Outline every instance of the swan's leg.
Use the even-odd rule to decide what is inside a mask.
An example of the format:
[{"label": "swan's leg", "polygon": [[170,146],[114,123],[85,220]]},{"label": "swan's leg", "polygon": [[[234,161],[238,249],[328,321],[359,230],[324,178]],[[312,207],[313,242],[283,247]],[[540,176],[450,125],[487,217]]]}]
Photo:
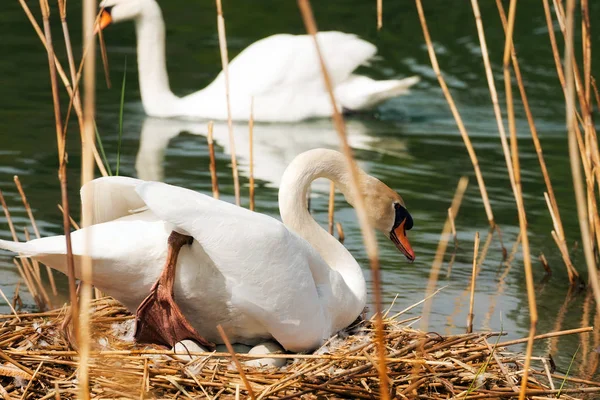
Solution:
[{"label": "swan's leg", "polygon": [[151,293],[146,297],[136,311],[136,325],[135,338],[137,342],[142,343],[158,344],[170,347],[186,339],[192,339],[205,348],[212,350],[215,346],[199,335],[186,319],[175,302],[173,289],[178,255],[181,248],[192,243],[193,238],[173,231],[168,238],[168,251],[166,264],[158,280],[151,289]]},{"label": "swan's leg", "polygon": [[[260,367],[273,367],[280,368],[287,364],[287,360],[283,358],[274,358],[264,357],[266,358],[252,359],[244,362],[245,366]],[[284,351],[283,347],[278,343],[274,341],[267,341],[254,346],[247,354],[268,354],[283,353]]]}]

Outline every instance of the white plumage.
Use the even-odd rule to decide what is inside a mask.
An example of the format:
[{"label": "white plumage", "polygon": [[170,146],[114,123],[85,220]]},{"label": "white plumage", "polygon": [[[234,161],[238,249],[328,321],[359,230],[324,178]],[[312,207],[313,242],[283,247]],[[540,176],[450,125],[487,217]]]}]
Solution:
[{"label": "white plumage", "polygon": [[[83,207],[91,209],[94,225],[72,233],[72,245],[76,263],[76,276],[80,278],[80,257],[83,253],[85,235],[90,234],[89,254],[93,260],[92,284],[122,302],[133,313],[150,291],[165,265],[168,237],[173,230],[194,237],[193,245],[182,247],[177,264],[174,290],[176,302],[185,316],[200,335],[212,342],[222,343],[215,326],[222,324],[232,342],[253,345],[273,338],[289,351],[310,351],[355,320],[366,305],[366,285],[361,268],[346,248],[317,224],[307,210],[306,198],[307,188],[314,179],[324,177],[333,180],[352,205],[354,201],[353,191],[348,187],[349,173],[343,155],[333,150],[316,149],[300,154],[285,171],[280,190],[279,201],[283,223],[269,216],[253,212],[190,190],[157,182],[147,182],[127,177],[107,177],[94,180],[82,188]],[[371,225],[387,234],[395,228],[395,204],[403,203],[400,196],[378,180],[361,172],[362,189],[369,206],[368,213]],[[0,247],[31,257],[66,273],[65,236],[54,236],[22,243],[0,240]]]},{"label": "white plumage", "polygon": [[[306,35],[276,34],[260,40],[250,45],[231,61],[229,68],[231,113],[234,120],[249,120],[251,99],[254,99],[254,119],[258,121],[275,122],[289,122],[318,117],[328,117],[332,115],[332,106],[324,85],[320,66],[312,38]],[[165,28],[161,10],[155,0],[104,0],[100,6],[109,9],[111,22],[134,20],[136,27],[139,80],[143,106],[148,115],[158,117],[176,117],[226,120],[227,114],[224,73],[222,72],[204,89],[181,98],[174,95],[170,89],[165,57]],[[335,89],[335,94],[339,107],[356,111],[371,108],[390,98],[407,93],[410,86],[419,81],[418,77],[377,81],[367,77],[353,74],[358,67],[368,62],[376,54],[376,47],[352,34],[332,31],[318,33],[317,38]]]}]

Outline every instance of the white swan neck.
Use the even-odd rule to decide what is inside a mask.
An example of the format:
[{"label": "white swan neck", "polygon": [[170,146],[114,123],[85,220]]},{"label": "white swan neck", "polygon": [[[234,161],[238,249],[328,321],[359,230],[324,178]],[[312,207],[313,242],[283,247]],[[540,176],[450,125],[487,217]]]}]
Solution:
[{"label": "white swan neck", "polygon": [[279,206],[282,219],[285,225],[297,233],[310,243],[332,269],[338,271],[357,300],[356,304],[364,306],[366,299],[366,285],[362,271],[358,263],[346,248],[316,222],[307,209],[307,193],[311,183],[318,178],[326,178],[334,182],[336,187],[344,194],[348,202],[352,204],[353,197],[349,185],[351,177],[344,156],[338,152],[332,150],[316,149],[302,154],[295,158],[284,173],[279,192]]},{"label": "white swan neck", "polygon": [[139,83],[142,101],[145,110],[148,115],[161,117],[166,116],[172,116],[177,114],[176,110],[180,99],[173,94],[170,88],[166,64],[165,45],[165,26],[159,6],[155,3],[156,9],[148,10],[136,19],[137,53]]}]

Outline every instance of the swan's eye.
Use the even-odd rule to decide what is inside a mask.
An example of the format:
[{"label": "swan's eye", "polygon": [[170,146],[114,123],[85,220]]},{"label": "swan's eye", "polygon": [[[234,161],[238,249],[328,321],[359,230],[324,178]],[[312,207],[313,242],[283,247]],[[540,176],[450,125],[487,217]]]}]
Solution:
[{"label": "swan's eye", "polygon": [[400,225],[404,221],[406,221],[404,226],[406,230],[410,230],[413,226],[413,221],[412,217],[405,207],[398,203],[394,203],[395,212],[395,216],[394,229]]}]

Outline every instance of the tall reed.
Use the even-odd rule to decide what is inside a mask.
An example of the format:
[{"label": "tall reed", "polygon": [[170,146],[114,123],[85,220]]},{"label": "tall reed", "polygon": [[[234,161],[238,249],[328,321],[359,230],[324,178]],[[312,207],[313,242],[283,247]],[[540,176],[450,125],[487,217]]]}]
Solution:
[{"label": "tall reed", "polygon": [[[499,105],[497,93],[494,80],[488,53],[484,30],[479,8],[478,0],[471,0],[471,4],[475,18],[484,66],[495,117],[501,141],[502,148],[504,155],[511,185],[513,193],[517,193],[515,174],[512,164],[510,155],[510,151],[502,117],[502,113]],[[515,195],[515,199],[518,205],[520,200],[518,196]]]},{"label": "tall reed", "polygon": [[377,242],[373,228],[369,224],[367,216],[365,201],[360,190],[359,172],[348,141],[344,119],[339,110],[333,91],[333,87],[317,38],[317,27],[309,0],[297,0],[306,30],[313,39],[325,85],[329,95],[333,111],[333,122],[340,140],[340,144],[351,174],[350,188],[356,196],[356,204],[354,205],[360,225],[367,254],[369,258],[372,275],[375,315],[376,337],[379,362],[378,369],[380,380],[380,397],[385,400],[389,399],[389,386],[385,363],[384,329],[382,315],[380,273]]},{"label": "tall reed", "polygon": [[518,400],[524,400],[526,391],[533,347],[538,318],[531,262],[530,250],[527,229],[527,222],[522,193],[520,168],[512,92],[512,86],[510,69],[511,55],[511,50],[513,46],[513,34],[517,3],[516,0],[511,0],[509,9],[503,60],[504,79],[505,83],[506,110],[511,140],[511,152],[513,165],[516,190],[514,194],[517,200],[517,204],[521,237],[523,253],[523,259],[525,272],[530,320],[529,342],[527,343],[524,372],[522,377],[521,390]]},{"label": "tall reed", "polygon": [[243,369],[243,368],[236,354],[234,349],[225,332],[221,325],[217,325],[218,332],[227,348],[236,367],[245,386],[249,396],[252,400],[256,399],[255,395]]},{"label": "tall reed", "polygon": [[448,103],[461,135],[473,166],[483,202],[485,210],[490,226],[494,227],[496,226],[486,187],[480,169],[477,157],[461,117],[458,111],[454,101],[439,67],[436,54],[432,44],[421,0],[415,0],[424,37],[432,66],[438,80],[440,86]]},{"label": "tall reed", "polygon": [[219,193],[218,180],[216,170],[216,163],[214,147],[213,134],[214,123],[211,120],[208,124],[208,131],[207,140],[209,152],[209,157],[210,161],[209,168],[211,176],[212,192],[214,198],[219,200]]},{"label": "tall reed", "polygon": [[[77,81],[74,77],[74,82],[72,86],[58,58],[54,57],[54,61],[57,73],[69,95],[71,103],[74,107],[80,123],[80,129],[83,125],[82,122],[82,109],[81,104],[75,97],[77,94]],[[25,0],[19,0],[19,2],[31,24],[43,45],[47,50],[47,42],[45,36],[28,6]],[[97,149],[96,150],[95,145],[92,149],[97,165],[103,176],[107,176],[107,172],[103,164]],[[70,39],[66,22],[62,26],[67,29],[65,34],[65,40],[67,52],[71,51],[70,57],[72,57],[72,53]],[[60,11],[64,13],[66,20],[66,2],[59,4]],[[84,138],[82,130],[81,137],[82,142]],[[69,116],[70,106],[67,114]],[[65,127],[69,124],[65,123]],[[84,50],[84,55],[86,51]]]},{"label": "tall reed", "polygon": [[[84,135],[85,140],[82,148],[81,181],[82,186],[94,179],[94,161],[92,149],[94,145],[95,97],[95,74],[96,70],[95,65],[96,58],[94,33],[97,5],[95,0],[85,0],[83,4],[83,16],[84,48],[90,50],[85,54],[83,82],[84,92],[83,113]],[[92,241],[90,230],[85,230],[84,245],[81,267],[81,290],[80,295],[81,301],[79,339],[80,354],[78,375],[79,387],[79,397],[83,399],[89,398],[89,365],[90,339],[89,309],[92,293],[91,287],[92,269],[92,260],[89,254]],[[93,218],[91,205],[93,200],[88,197],[82,199],[82,228],[89,227],[92,223]]]},{"label": "tall reed", "polygon": [[234,184],[235,202],[239,207],[241,203],[240,196],[239,178],[235,148],[235,143],[233,125],[231,112],[229,86],[228,59],[228,54],[225,29],[225,23],[223,15],[221,0],[216,0],[217,12],[217,20],[219,44],[225,84],[226,101],[228,120],[227,119],[229,133],[229,137],[231,152],[231,159]]},{"label": "tall reed", "polygon": [[[577,210],[585,258],[588,269],[589,280],[594,292],[597,310],[600,311],[600,286],[592,245],[592,240],[588,223],[588,210],[597,215],[598,210],[589,210],[585,199],[586,195],[584,191],[583,180],[581,173],[581,160],[576,137],[575,90],[574,45],[573,41],[575,0],[567,0],[566,8],[564,71],[566,83],[566,109],[568,138],[570,162],[576,200]],[[586,109],[584,99],[579,103],[585,114],[586,122],[589,116],[589,109]],[[589,153],[584,155],[582,159],[586,160]],[[595,145],[597,152],[597,141]],[[590,191],[588,186],[588,197]]]},{"label": "tall reed", "polygon": [[71,315],[74,322],[78,321],[77,310],[77,296],[75,286],[75,269],[72,250],[70,230],[68,192],[67,174],[66,137],[63,130],[61,113],[60,108],[60,102],[56,72],[55,55],[53,47],[50,25],[50,8],[47,0],[40,0],[40,6],[42,14],[49,68],[51,86],[54,111],[56,133],[59,159],[59,176],[61,191],[61,202],[66,215],[63,218],[63,229],[66,241],[67,263],[67,272],[69,283],[69,293],[72,306]]},{"label": "tall reed", "polygon": [[[31,209],[31,208],[21,184],[19,178],[15,175],[13,179],[20,195],[35,234],[38,240],[41,236]],[[47,273],[50,283],[52,291],[55,296],[58,294],[53,273],[50,267],[46,266]]]},{"label": "tall reed", "polygon": [[473,329],[474,311],[475,284],[476,282],[477,258],[480,240],[479,232],[476,232],[474,240],[473,260],[471,280],[470,287],[470,293],[469,312],[467,320],[467,333],[472,333]]},{"label": "tall reed", "polygon": [[463,197],[468,185],[468,177],[462,176],[458,183],[451,203],[449,215],[445,221],[429,275],[425,297],[429,299],[424,302],[422,313],[421,328],[424,331],[428,331],[429,315],[431,308],[431,298],[436,289],[437,283],[443,260],[448,244],[452,223],[450,217],[455,218],[458,216]]}]

